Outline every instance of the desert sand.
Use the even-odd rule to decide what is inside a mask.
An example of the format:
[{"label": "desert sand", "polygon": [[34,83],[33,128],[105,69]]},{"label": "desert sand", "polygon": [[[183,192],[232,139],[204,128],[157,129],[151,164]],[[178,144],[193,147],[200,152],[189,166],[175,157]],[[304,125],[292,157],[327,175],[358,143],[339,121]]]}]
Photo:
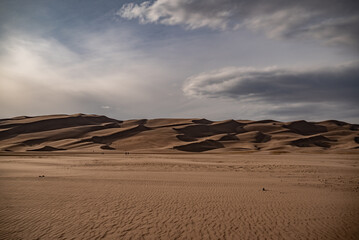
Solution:
[{"label": "desert sand", "polygon": [[204,119],[165,119],[120,121],[102,116],[77,114],[30,117],[20,117],[0,120],[0,239],[359,239],[359,143],[358,125],[333,120],[320,122],[297,121],[293,122],[234,120],[215,122]]},{"label": "desert sand", "polygon": [[333,154],[209,154],[205,153],[189,154],[80,154],[30,153],[12,154],[0,156],[0,239],[358,239],[359,203],[359,160],[356,154],[339,155]]}]

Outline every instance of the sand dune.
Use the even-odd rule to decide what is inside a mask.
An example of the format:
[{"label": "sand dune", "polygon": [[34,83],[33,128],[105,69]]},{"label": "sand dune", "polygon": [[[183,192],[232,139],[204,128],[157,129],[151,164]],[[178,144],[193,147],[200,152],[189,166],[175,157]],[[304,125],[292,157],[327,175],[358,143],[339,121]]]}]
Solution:
[{"label": "sand dune", "polygon": [[51,116],[47,118],[45,117],[29,117],[19,120],[16,117],[14,121],[10,119],[0,122],[0,129],[6,129],[0,132],[0,139],[4,139],[15,136],[19,134],[38,132],[42,132],[56,129],[60,129],[74,127],[78,126],[93,125],[108,123],[119,123],[119,121],[102,116],[88,115],[84,116],[79,114],[79,115],[64,116],[60,115],[56,117]]},{"label": "sand dune", "polygon": [[228,152],[248,150],[259,151],[272,151],[276,150],[308,152],[315,151],[352,151],[357,152],[358,148],[359,128],[357,124],[351,124],[340,121],[330,120],[319,122],[308,122],[303,120],[291,122],[282,122],[271,120],[254,121],[242,120],[211,121],[206,119],[139,119],[120,121],[103,116],[79,114],[73,115],[55,115],[31,117],[24,116],[0,120],[0,151],[12,151],[16,152],[27,151],[55,151],[101,151],[105,150],[128,151],[170,152],[183,151],[196,152],[205,151]]}]

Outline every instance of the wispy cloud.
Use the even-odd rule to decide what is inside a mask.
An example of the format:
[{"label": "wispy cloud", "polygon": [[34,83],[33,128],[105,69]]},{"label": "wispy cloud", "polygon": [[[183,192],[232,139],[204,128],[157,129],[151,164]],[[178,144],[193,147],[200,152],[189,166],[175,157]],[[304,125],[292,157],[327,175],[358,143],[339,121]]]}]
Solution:
[{"label": "wispy cloud", "polygon": [[[127,105],[147,101],[152,97],[152,83],[156,81],[148,82],[147,78],[164,80],[161,76],[166,72],[157,68],[158,63],[156,59],[149,60],[144,54],[133,46],[133,41],[128,41],[129,36],[123,36],[123,33],[117,33],[115,37],[113,33],[103,32],[100,36],[92,33],[82,34],[81,41],[81,47],[75,47],[76,51],[70,46],[64,44],[50,37],[46,38],[27,34],[8,34],[8,37],[1,40],[0,68],[0,106],[3,116],[17,115],[18,113],[27,114],[38,114],[64,112],[97,112],[100,106],[114,105],[112,109],[116,115],[126,110]],[[122,41],[119,46],[118,41]]]},{"label": "wispy cloud", "polygon": [[317,0],[311,1],[286,1],[274,0],[270,1],[262,0],[249,1],[233,0],[205,1],[207,0],[157,0],[152,3],[148,1],[138,4],[131,3],[123,5],[117,14],[122,17],[128,19],[133,19],[138,18],[141,23],[158,23],[168,25],[182,25],[190,29],[194,29],[205,27],[216,29],[236,29],[242,27],[246,27],[253,30],[263,30],[269,37],[276,38],[301,38],[306,37],[318,39],[326,43],[340,45],[358,49],[359,27],[359,8],[358,4],[350,0],[340,1],[330,0],[325,2]]}]

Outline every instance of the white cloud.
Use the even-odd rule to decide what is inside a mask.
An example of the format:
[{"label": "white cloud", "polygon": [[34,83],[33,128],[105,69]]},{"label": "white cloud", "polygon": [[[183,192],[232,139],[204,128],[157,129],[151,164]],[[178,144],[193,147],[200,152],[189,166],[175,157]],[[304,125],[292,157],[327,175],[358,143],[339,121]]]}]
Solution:
[{"label": "white cloud", "polygon": [[359,37],[359,5],[349,0],[341,1],[329,0],[324,3],[318,0],[310,1],[305,1],[255,0],[251,1],[239,0],[220,0],[216,1],[198,0],[155,0],[152,4],[148,1],[138,4],[131,3],[123,5],[117,14],[122,17],[128,19],[133,19],[138,18],[141,23],[158,23],[168,25],[182,25],[190,29],[195,29],[203,27],[214,29],[236,29],[243,26],[253,30],[259,30],[264,31],[270,38],[313,38],[318,39],[326,43],[337,44],[342,46],[353,47],[358,50],[359,45],[357,40]]},{"label": "white cloud", "polygon": [[[186,26],[191,29],[196,29],[202,27],[207,27],[215,29],[219,28],[224,30],[227,26],[227,22],[231,14],[231,10],[227,9],[215,8],[211,9],[213,1],[208,2],[205,7],[200,0],[198,5],[196,1],[188,0],[160,0],[154,2],[152,5],[147,1],[138,5],[133,3],[124,4],[117,14],[122,17],[128,19],[133,19],[138,18],[141,23],[159,23],[167,25],[174,25],[181,24]],[[200,7],[207,11],[206,15],[196,11],[195,7]]]},{"label": "white cloud", "polygon": [[150,2],[146,1],[139,5],[137,4],[131,3],[123,5],[123,6],[118,12],[118,14],[122,16],[124,18],[130,19],[139,18],[139,19],[141,23],[146,23],[150,21],[148,20],[147,19],[147,15],[146,13],[148,8],[150,4]]}]

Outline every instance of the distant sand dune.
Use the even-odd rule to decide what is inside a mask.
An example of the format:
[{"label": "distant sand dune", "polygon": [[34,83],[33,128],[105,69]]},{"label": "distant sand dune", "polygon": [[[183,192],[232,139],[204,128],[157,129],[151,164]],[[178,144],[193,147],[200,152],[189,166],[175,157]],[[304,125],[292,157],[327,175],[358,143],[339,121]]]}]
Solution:
[{"label": "distant sand dune", "polygon": [[330,120],[319,122],[308,122],[303,120],[291,122],[282,122],[271,120],[252,121],[248,120],[229,120],[216,122],[205,119],[138,119],[121,121],[102,116],[94,115],[77,114],[73,115],[54,115],[31,117],[24,116],[0,120],[0,151],[12,151],[16,152],[29,151],[44,151],[54,149],[77,151],[101,151],[105,150],[161,152],[191,151],[200,152],[204,151],[227,152],[234,152],[246,150],[259,151],[271,151],[275,150],[307,152],[338,151],[358,151],[359,143],[359,125],[335,120]]}]

